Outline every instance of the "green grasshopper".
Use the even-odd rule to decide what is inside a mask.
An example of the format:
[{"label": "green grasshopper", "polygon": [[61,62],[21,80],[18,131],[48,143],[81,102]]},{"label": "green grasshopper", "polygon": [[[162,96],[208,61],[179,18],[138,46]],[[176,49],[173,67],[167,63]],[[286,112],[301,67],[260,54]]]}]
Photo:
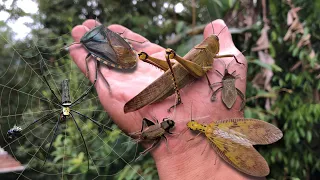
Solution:
[{"label": "green grasshopper", "polygon": [[[156,123],[146,118],[143,118],[141,131],[135,132],[130,134],[130,135],[135,136],[139,136],[139,138],[135,140],[137,142],[141,142],[154,141],[152,145],[148,148],[141,152],[139,157],[137,158],[138,160],[141,155],[145,154],[153,149],[160,141],[163,137],[165,139],[167,147],[168,149],[167,137],[166,139],[165,133],[174,134],[170,132],[170,129],[174,128],[175,124],[176,123],[172,120],[167,118],[164,118],[162,122],[160,124],[156,118]],[[146,127],[146,128],[143,127],[147,126]]]},{"label": "green grasshopper", "polygon": [[237,98],[237,95],[239,95],[242,100],[241,107],[240,105],[240,110],[244,110],[243,109],[245,105],[245,97],[243,93],[236,87],[235,86],[235,81],[238,77],[239,79],[239,75],[235,75],[236,71],[234,71],[230,74],[228,71],[229,65],[230,67],[231,62],[230,62],[227,67],[226,64],[222,61],[220,61],[224,63],[225,70],[224,71],[224,75],[222,75],[222,73],[217,70],[215,71],[222,77],[222,81],[220,82],[213,83],[211,86],[212,88],[218,84],[221,84],[222,82],[222,86],[215,90],[212,95],[211,100],[211,101],[215,101],[216,100],[216,96],[219,91],[222,90],[222,100],[228,109],[232,109],[231,108],[234,104]]},{"label": "green grasshopper", "polygon": [[[209,86],[212,90],[210,81],[206,73],[213,68],[213,59],[218,58],[233,57],[239,65],[241,64],[233,54],[218,55],[219,51],[219,40],[218,35],[212,34],[201,42],[192,49],[183,57],[181,57],[175,53],[172,49],[166,49],[166,58],[168,65],[158,64],[159,61],[165,62],[165,61],[152,57],[148,56],[148,54],[144,52],[139,53],[138,55],[141,60],[148,62],[152,61],[152,64],[165,71],[165,73],[148,86],[136,96],[125,104],[124,109],[125,113],[131,112],[139,109],[147,105],[154,103],[159,102],[172,95],[176,90],[177,97],[177,101],[175,105],[171,106],[168,110],[169,111],[174,107],[182,103],[180,95],[179,90],[196,79],[206,76]],[[173,66],[168,62],[172,59],[178,61]],[[172,82],[172,76],[175,83],[167,83]]]}]

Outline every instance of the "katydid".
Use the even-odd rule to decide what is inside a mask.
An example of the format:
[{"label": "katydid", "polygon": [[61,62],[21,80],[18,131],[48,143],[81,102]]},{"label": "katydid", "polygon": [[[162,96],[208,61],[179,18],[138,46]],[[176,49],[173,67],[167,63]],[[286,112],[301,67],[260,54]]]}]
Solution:
[{"label": "katydid", "polygon": [[[171,58],[175,60],[179,63],[175,63],[170,69],[171,63],[168,64],[169,68],[162,68],[162,66],[157,66],[166,72],[165,73],[148,86],[145,89],[132,99],[127,102],[124,107],[124,113],[135,111],[147,105],[154,103],[159,102],[172,95],[176,91],[178,97],[178,101],[169,110],[182,102],[180,97],[179,90],[196,79],[206,76],[208,84],[211,89],[211,84],[207,74],[208,71],[213,68],[213,59],[218,58],[233,57],[237,63],[242,64],[237,59],[233,54],[218,55],[219,51],[219,39],[217,35],[211,34],[210,36],[204,39],[201,43],[197,45],[193,48],[183,57],[181,57],[174,52],[173,50],[169,49],[166,50],[166,59],[168,62]],[[144,52],[137,54],[141,60],[148,61],[152,61],[152,64],[157,64],[155,60],[160,61],[164,61],[150,56],[149,56]],[[174,83],[171,83],[173,75]]]}]

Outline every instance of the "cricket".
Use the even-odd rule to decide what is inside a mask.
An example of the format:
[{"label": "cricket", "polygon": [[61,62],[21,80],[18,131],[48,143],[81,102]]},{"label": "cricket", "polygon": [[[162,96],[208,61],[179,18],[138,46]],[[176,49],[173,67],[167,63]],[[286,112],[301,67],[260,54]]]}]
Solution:
[{"label": "cricket", "polygon": [[230,74],[228,71],[228,69],[230,65],[232,62],[229,63],[227,67],[223,60],[219,62],[223,62],[225,67],[224,74],[223,76],[222,73],[217,70],[215,71],[222,77],[222,81],[211,84],[211,86],[212,88],[217,85],[222,84],[222,86],[216,89],[213,93],[211,99],[211,101],[215,101],[217,93],[222,90],[222,100],[228,109],[231,109],[235,102],[237,98],[237,95],[239,95],[242,101],[240,108],[240,111],[244,109],[245,103],[245,95],[236,87],[235,86],[235,82],[239,77],[239,75],[235,75],[236,71],[234,71]]},{"label": "cricket", "polygon": [[[159,68],[166,72],[165,73],[148,86],[137,95],[127,102],[124,107],[124,113],[135,111],[147,105],[158,102],[162,101],[176,92],[177,96],[177,100],[175,104],[168,109],[169,113],[172,108],[177,106],[182,103],[180,95],[179,90],[188,84],[189,84],[195,80],[204,76],[207,78],[209,88],[212,89],[210,81],[206,73],[213,68],[214,58],[220,58],[233,57],[239,65],[244,63],[239,62],[234,54],[230,54],[218,55],[219,51],[219,39],[217,34],[211,34],[199,44],[193,48],[183,57],[176,54],[174,50],[170,49],[166,49],[166,56],[167,66],[162,65],[155,65]],[[150,64],[158,64],[159,61],[166,62],[163,60],[159,59],[150,56],[144,52],[138,53],[139,59],[140,59],[146,62],[153,62]],[[173,59],[177,62],[172,66],[172,61],[169,61]],[[167,83],[172,82],[174,83]]]},{"label": "cricket", "polygon": [[188,128],[193,131],[199,131],[202,133],[204,133],[207,138],[215,151],[220,157],[232,166],[238,170],[244,173],[252,176],[261,177],[267,176],[270,172],[269,167],[266,161],[252,145],[264,145],[273,143],[281,139],[283,135],[281,130],[275,126],[271,124],[261,120],[248,118],[232,118],[234,119],[218,120],[213,122],[209,124],[202,124],[194,120],[189,121],[187,124]]}]

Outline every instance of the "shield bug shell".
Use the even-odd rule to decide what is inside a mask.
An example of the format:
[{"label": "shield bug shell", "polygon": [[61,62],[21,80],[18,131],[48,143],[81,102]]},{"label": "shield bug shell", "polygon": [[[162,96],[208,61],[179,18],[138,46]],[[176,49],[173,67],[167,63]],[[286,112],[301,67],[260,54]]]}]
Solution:
[{"label": "shield bug shell", "polygon": [[87,49],[89,53],[88,52],[87,59],[91,55],[101,62],[109,66],[114,67],[120,69],[129,69],[135,67],[137,60],[137,56],[135,52],[129,43],[123,38],[119,34],[115,33],[103,25],[100,25],[88,31],[81,39],[79,43],[80,43]]}]

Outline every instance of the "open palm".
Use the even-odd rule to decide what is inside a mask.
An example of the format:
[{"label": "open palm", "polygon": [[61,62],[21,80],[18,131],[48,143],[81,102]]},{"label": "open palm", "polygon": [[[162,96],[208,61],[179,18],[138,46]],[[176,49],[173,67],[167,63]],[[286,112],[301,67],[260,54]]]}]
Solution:
[{"label": "open palm", "polygon": [[[236,103],[230,110],[226,108],[221,99],[221,91],[217,95],[217,101],[211,102],[210,98],[213,93],[208,86],[206,78],[202,78],[185,87],[181,91],[182,104],[169,114],[166,110],[175,103],[175,96],[172,96],[159,103],[149,105],[137,111],[125,115],[123,110],[124,104],[136,95],[161,75],[163,72],[151,65],[138,60],[137,66],[135,70],[130,72],[125,72],[101,65],[101,72],[109,83],[111,91],[100,76],[95,86],[100,100],[104,108],[121,129],[128,133],[137,131],[141,129],[142,118],[152,119],[152,116],[156,117],[161,122],[163,118],[170,117],[177,123],[174,132],[179,133],[186,129],[186,125],[191,117],[191,105],[192,107],[192,116],[195,121],[197,117],[208,117],[199,120],[204,123],[209,123],[215,120],[239,117],[244,115],[239,111],[241,100],[238,96]],[[201,172],[210,167],[213,172],[213,166],[216,168],[222,168],[226,171],[219,174],[231,172],[236,175],[231,177],[240,177],[245,175],[238,172],[221,160],[215,164],[216,153],[210,148],[206,148],[206,151],[201,155],[207,145],[207,141],[202,141],[199,135],[199,140],[187,141],[195,135],[188,131],[181,136],[167,135],[170,152],[167,150],[165,143],[161,143],[159,147],[155,149],[151,152],[156,162],[159,174],[161,178],[172,177],[183,172],[171,172],[168,177],[168,167],[177,165],[175,161],[181,161],[181,159],[186,159],[200,165],[206,164],[205,167],[199,170]],[[208,24],[204,32],[204,38],[213,33],[213,26],[215,33],[219,33],[220,45],[220,50],[219,55],[230,54],[234,54],[240,62],[244,63],[245,66],[239,65],[233,62],[229,68],[230,73],[236,70],[236,74],[239,74],[240,78],[236,80],[236,87],[245,94],[246,80],[246,61],[244,57],[234,45],[232,41],[230,33],[222,20],[215,20],[212,24]],[[119,25],[111,25],[108,28],[115,32],[122,33],[122,36],[128,39],[145,43],[140,43],[132,42],[133,48],[137,51],[144,51],[150,55],[161,59],[165,59],[165,48],[159,46],[148,41],[143,37]],[[70,49],[70,53],[73,59],[83,73],[86,73],[86,67],[85,58],[88,53],[81,45],[73,45]],[[82,36],[88,31],[98,24],[93,20],[87,20],[81,25],[76,26],[71,33],[75,42],[79,42]],[[212,83],[221,82],[222,77],[214,69],[224,73],[224,64],[215,60],[213,69],[209,71],[208,76]],[[95,72],[95,61],[92,57],[89,63],[89,78],[93,83]],[[227,64],[233,60],[233,58],[221,58]],[[184,165],[184,168],[188,169],[189,165]],[[194,164],[189,167],[194,169]],[[189,169],[187,173],[193,173]],[[214,176],[220,176],[217,172]]]}]

